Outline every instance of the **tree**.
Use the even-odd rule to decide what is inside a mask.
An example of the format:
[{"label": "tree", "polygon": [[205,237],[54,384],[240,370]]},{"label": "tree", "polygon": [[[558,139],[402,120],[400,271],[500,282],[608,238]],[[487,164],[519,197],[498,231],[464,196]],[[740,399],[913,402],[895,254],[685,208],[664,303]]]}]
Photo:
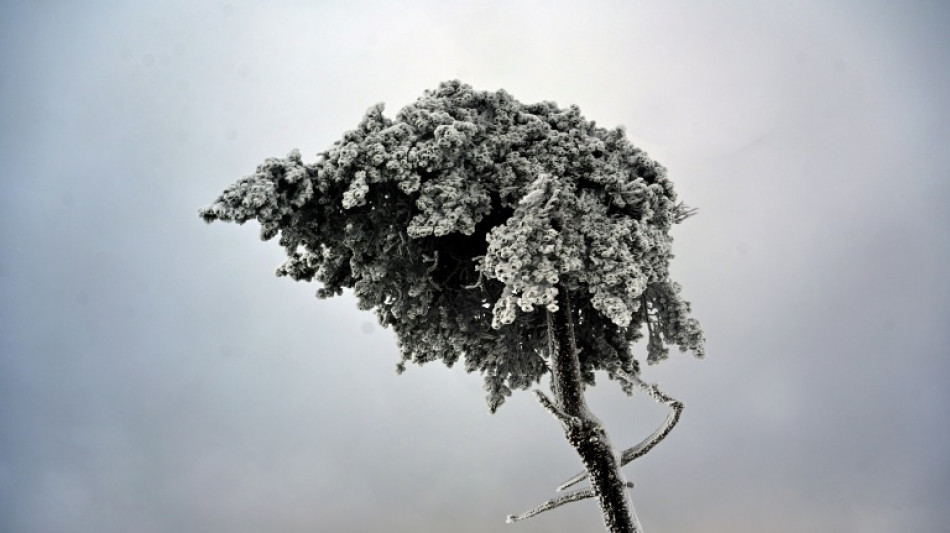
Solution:
[{"label": "tree", "polygon": [[[462,358],[467,371],[483,373],[489,409],[493,413],[515,389],[528,389],[549,373],[552,399],[537,389],[538,401],[561,422],[568,440],[580,456],[586,470],[559,488],[563,489],[589,476],[592,486],[560,497],[508,521],[515,521],[581,498],[597,497],[609,532],[640,531],[619,467],[649,451],[675,424],[684,406],[642,381],[630,346],[647,335],[647,362],[655,363],[667,357],[669,343],[703,356],[703,333],[670,277],[671,227],[694,212],[678,202],[664,168],[630,143],[621,129],[606,130],[585,119],[575,105],[563,110],[550,101],[525,106],[503,91],[481,93],[457,81],[444,82],[390,119],[384,116],[382,103],[370,108],[360,124],[308,165],[296,149],[285,158],[268,158],[254,174],[240,179],[200,214],[207,221],[259,222],[264,241],[277,236],[288,257],[276,274],[323,284],[316,294],[323,299],[351,289],[361,309],[375,311],[381,324],[395,331],[401,355],[397,373],[409,362],[419,364],[440,360],[450,367]],[[670,418],[649,439],[617,455],[602,425],[586,406],[583,389],[595,383],[595,371],[603,371],[629,394],[638,386],[672,407]]]}]

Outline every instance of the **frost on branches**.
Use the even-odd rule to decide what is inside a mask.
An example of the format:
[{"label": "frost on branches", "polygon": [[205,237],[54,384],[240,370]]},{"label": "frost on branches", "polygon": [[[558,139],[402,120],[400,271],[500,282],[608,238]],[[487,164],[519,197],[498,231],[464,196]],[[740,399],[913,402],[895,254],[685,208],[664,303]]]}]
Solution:
[{"label": "frost on branches", "polygon": [[630,392],[630,380],[618,376],[639,373],[630,345],[646,335],[650,364],[665,358],[670,344],[703,356],[703,335],[677,285],[670,279],[671,227],[690,213],[678,200],[664,168],[627,140],[622,129],[606,130],[583,118],[577,107],[559,108],[552,102],[524,105],[504,92],[478,92],[456,80],[442,84],[388,119],[381,104],[370,108],[360,124],[311,163],[304,163],[297,149],[284,158],[267,159],[255,172],[232,185],[200,215],[207,221],[259,222],[264,241],[277,236],[289,257],[276,274],[323,284],[316,294],[323,299],[351,288],[362,309],[374,309],[382,325],[394,328],[403,360],[397,368],[439,360],[450,366],[462,358],[466,369],[484,374],[490,410],[494,411],[514,389],[526,389],[548,372],[547,311],[557,311],[558,291],[567,291],[571,300],[582,380],[593,384],[595,370],[604,370]]}]

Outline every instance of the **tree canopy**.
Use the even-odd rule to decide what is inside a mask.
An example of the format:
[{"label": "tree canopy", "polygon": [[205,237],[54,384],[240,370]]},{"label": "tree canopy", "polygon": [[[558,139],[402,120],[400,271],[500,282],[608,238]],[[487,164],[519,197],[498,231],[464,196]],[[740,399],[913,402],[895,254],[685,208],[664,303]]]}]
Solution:
[{"label": "tree canopy", "polygon": [[[263,240],[278,237],[288,256],[276,275],[323,284],[316,294],[323,299],[351,289],[361,309],[374,310],[381,324],[395,330],[402,359],[397,368],[439,360],[450,366],[462,359],[467,371],[483,373],[492,412],[516,389],[527,388],[549,371],[546,311],[557,311],[559,290],[570,294],[582,380],[593,384],[595,370],[636,374],[639,368],[630,345],[647,336],[647,361],[652,364],[667,357],[669,344],[703,356],[703,333],[668,270],[672,254],[670,229],[690,212],[678,201],[666,169],[631,144],[621,128],[606,130],[585,119],[576,106],[561,108],[551,102],[523,105],[504,91],[480,92],[455,80],[430,90],[391,119],[384,116],[382,103],[370,108],[359,125],[308,164],[296,149],[284,158],[268,158],[254,173],[233,184],[200,215],[207,221],[259,221]],[[629,392],[628,381],[617,380]]]}]

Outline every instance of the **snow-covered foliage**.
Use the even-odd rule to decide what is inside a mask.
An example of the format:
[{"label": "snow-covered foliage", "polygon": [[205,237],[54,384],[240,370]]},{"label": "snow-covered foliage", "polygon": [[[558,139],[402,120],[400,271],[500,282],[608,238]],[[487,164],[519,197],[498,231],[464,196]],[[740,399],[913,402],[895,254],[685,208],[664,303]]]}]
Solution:
[{"label": "snow-covered foliage", "polygon": [[559,108],[552,102],[524,105],[503,91],[481,93],[457,81],[449,81],[400,111],[393,120],[384,116],[382,104],[371,107],[360,124],[311,163],[304,163],[297,149],[284,158],[271,158],[226,190],[201,216],[207,221],[259,221],[263,240],[278,236],[289,257],[276,274],[323,284],[316,294],[323,299],[351,288],[362,309],[374,309],[382,325],[394,328],[404,364],[440,360],[450,366],[463,358],[466,370],[484,373],[490,409],[495,410],[514,389],[525,389],[547,372],[546,310],[557,310],[557,291],[570,291],[583,380],[592,384],[595,370],[639,371],[630,344],[648,334],[648,363],[666,358],[669,343],[703,356],[703,335],[676,283],[670,281],[671,227],[688,213],[678,201],[664,168],[627,140],[622,129],[606,130],[583,118],[577,107]]}]

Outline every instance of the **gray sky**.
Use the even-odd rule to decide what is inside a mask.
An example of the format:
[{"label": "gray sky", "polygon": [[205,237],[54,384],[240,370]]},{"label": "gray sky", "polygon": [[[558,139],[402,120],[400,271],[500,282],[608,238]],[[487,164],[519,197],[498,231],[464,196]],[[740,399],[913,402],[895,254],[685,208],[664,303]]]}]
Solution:
[{"label": "gray sky", "polygon": [[[945,58],[950,11],[939,2],[829,2],[247,2],[32,2],[0,7],[0,386],[0,532],[74,532],[555,532],[603,530],[595,502],[576,503],[520,524],[504,525],[504,517],[539,503],[580,466],[555,421],[526,394],[515,395],[494,417],[487,414],[480,377],[434,365],[395,376],[396,341],[348,297],[318,302],[311,287],[272,277],[283,253],[275,243],[260,244],[256,227],[202,224],[196,210],[266,158],[300,148],[308,161],[357,124],[367,107],[385,101],[390,115],[445,79],[459,78],[481,90],[505,89],[520,100],[575,104],[602,126],[624,125],[632,141],[667,166],[684,200],[702,211],[677,229],[675,272],[708,335],[707,360],[679,354],[643,374],[688,405],[682,422],[666,442],[626,470],[641,519],[648,532],[937,532],[950,528],[950,457],[947,453],[950,284],[948,280],[950,73]],[[663,420],[666,411],[643,396],[627,398],[605,379],[591,400],[618,445],[634,444]]]}]

